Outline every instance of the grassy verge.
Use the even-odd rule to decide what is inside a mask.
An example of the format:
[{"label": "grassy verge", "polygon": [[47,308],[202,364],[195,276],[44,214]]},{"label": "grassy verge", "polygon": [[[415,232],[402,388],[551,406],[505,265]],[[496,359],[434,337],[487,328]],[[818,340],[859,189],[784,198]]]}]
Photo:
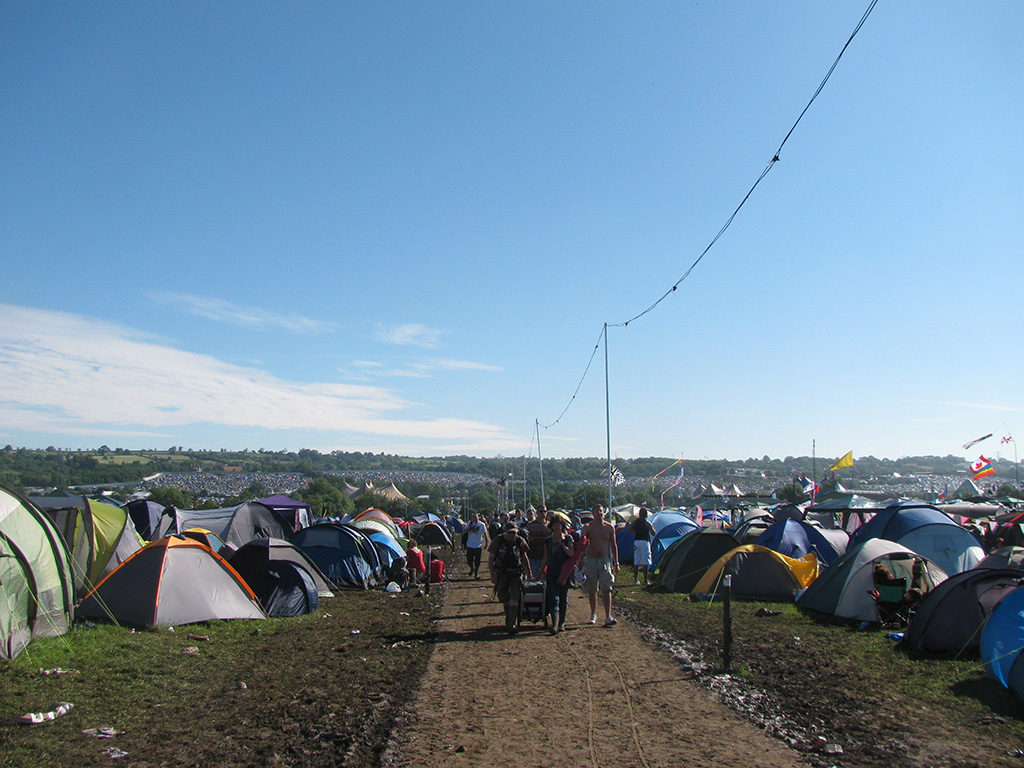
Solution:
[{"label": "grassy verge", "polygon": [[[103,751],[111,746],[129,753],[125,762],[134,766],[375,766],[395,719],[422,675],[432,647],[432,623],[444,595],[437,589],[428,597],[410,593],[393,596],[383,592],[342,592],[308,616],[255,621],[216,622],[160,631],[133,631],[115,626],[77,627],[66,637],[35,641],[16,660],[0,665],[0,766],[83,766],[109,762]],[[51,723],[18,726],[13,720],[27,712],[49,710],[56,701],[71,701],[75,708]],[[83,729],[109,727],[124,732],[109,741],[82,734]],[[44,676],[39,670],[59,667],[78,672]]]},{"label": "grassy verge", "polygon": [[[745,704],[759,711],[748,713],[768,722],[783,723],[778,729],[793,745],[810,752],[820,751],[826,743],[841,745],[842,754],[827,756],[831,764],[850,766],[1022,766],[1024,759],[1014,753],[1024,745],[1024,706],[1015,696],[986,675],[979,658],[945,659],[908,655],[880,630],[861,631],[846,624],[829,623],[802,613],[793,604],[733,602],[733,677],[739,690],[730,703],[742,710]],[[686,596],[625,589],[617,597],[618,605],[640,623],[660,630],[664,636],[683,645],[703,669],[704,682],[716,687],[716,674],[721,670],[722,614],[721,603],[690,603]],[[757,615],[761,608],[768,608],[775,615]]]}]

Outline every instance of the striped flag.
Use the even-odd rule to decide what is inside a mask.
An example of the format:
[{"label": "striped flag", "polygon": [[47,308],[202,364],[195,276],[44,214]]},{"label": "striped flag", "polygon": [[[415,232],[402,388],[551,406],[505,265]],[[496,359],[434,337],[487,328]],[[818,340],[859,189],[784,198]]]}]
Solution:
[{"label": "striped flag", "polygon": [[990,460],[981,455],[978,460],[970,465],[970,468],[973,474],[973,479],[977,480],[983,477],[993,475],[995,472]]}]

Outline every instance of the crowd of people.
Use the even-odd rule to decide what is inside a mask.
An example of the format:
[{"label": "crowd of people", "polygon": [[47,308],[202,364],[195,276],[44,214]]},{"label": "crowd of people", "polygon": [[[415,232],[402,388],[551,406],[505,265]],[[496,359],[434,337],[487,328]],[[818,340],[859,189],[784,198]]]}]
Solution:
[{"label": "crowd of people", "polygon": [[[555,636],[564,629],[568,607],[568,591],[574,586],[578,586],[588,599],[590,610],[589,624],[597,624],[600,619],[604,627],[613,627],[617,623],[612,610],[612,596],[616,578],[620,570],[615,527],[606,519],[604,506],[599,504],[593,507],[591,520],[575,531],[569,517],[563,513],[544,508],[501,512],[487,520],[475,513],[462,533],[469,578],[479,579],[485,551],[487,568],[497,600],[503,605],[505,628],[513,635],[518,632],[524,590],[536,589],[544,595],[543,614],[550,633]],[[642,571],[633,571],[638,584],[640,576],[647,582],[647,567],[650,563],[650,540],[653,532],[645,510],[633,525],[640,552],[634,554]]]}]

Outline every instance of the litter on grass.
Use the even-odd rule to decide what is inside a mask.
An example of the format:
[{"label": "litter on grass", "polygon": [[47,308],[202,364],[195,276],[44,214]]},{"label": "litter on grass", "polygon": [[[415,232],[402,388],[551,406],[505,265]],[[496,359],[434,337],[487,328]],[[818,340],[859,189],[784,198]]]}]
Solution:
[{"label": "litter on grass", "polygon": [[52,721],[65,714],[72,709],[74,705],[70,702],[56,702],[50,711],[42,712],[29,712],[15,720],[21,724],[37,724]]}]

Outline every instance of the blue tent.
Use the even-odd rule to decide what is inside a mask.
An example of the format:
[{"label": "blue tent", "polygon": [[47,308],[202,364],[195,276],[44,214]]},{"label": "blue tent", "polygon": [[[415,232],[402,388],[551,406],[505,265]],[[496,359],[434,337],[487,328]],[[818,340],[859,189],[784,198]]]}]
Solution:
[{"label": "blue tent", "polygon": [[398,558],[405,557],[406,553],[395,539],[387,534],[380,532],[369,533],[370,540],[379,546],[377,548],[386,559],[385,567],[389,567]]},{"label": "blue tent", "polygon": [[456,517],[452,516],[447,518],[445,521],[445,525],[451,530],[460,534],[464,531],[465,524],[463,521]]},{"label": "blue tent", "polygon": [[660,529],[652,541],[651,547],[652,551],[652,567],[657,567],[663,554],[670,545],[685,535],[700,528],[696,523],[685,516],[683,519],[671,522]]},{"label": "blue tent", "polygon": [[975,537],[937,508],[917,502],[897,502],[880,511],[870,520],[855,531],[851,537],[850,545],[854,546],[871,538],[881,538],[901,544],[936,564],[949,575],[973,568],[985,555]]},{"label": "blue tent", "polygon": [[651,514],[648,519],[657,534],[665,527],[674,523],[689,521],[693,522],[691,518],[684,513],[676,510],[667,510]]},{"label": "blue tent", "polygon": [[631,524],[623,523],[616,526],[616,545],[620,564],[629,565],[633,564],[633,557],[635,536]]},{"label": "blue tent", "polygon": [[981,641],[981,656],[988,673],[1006,687],[1012,687],[1019,697],[1024,698],[1024,690],[1021,685],[1024,681],[1018,661],[1024,648],[1024,588],[1018,588],[1004,597],[993,609],[984,628]]},{"label": "blue tent", "polygon": [[[375,566],[380,567],[379,556],[369,539],[356,529],[333,523],[324,523],[311,526],[300,531],[293,536],[292,543],[304,551],[330,581],[337,587],[354,587],[368,589],[376,580]],[[368,556],[367,547],[373,554]]]},{"label": "blue tent", "polygon": [[819,562],[828,566],[846,552],[845,540],[846,533],[839,531],[834,543],[822,531],[805,522],[791,519],[784,519],[770,526],[756,539],[754,543],[792,558],[800,559],[809,553],[814,553]]}]

